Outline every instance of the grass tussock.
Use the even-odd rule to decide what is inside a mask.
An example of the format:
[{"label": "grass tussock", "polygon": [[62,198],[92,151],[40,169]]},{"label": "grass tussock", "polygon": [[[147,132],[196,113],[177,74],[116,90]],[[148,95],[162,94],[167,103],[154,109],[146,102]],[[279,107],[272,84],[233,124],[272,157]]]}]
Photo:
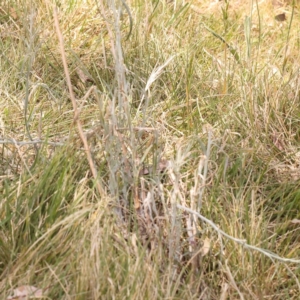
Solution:
[{"label": "grass tussock", "polygon": [[300,253],[299,225],[300,221],[299,82],[299,12],[296,1],[283,6],[271,1],[97,1],[64,1],[55,6],[54,1],[2,1],[0,5],[1,56],[0,101],[2,109],[0,115],[0,299],[22,299],[13,290],[26,285],[40,288],[45,299],[298,299],[300,291],[299,275]]}]

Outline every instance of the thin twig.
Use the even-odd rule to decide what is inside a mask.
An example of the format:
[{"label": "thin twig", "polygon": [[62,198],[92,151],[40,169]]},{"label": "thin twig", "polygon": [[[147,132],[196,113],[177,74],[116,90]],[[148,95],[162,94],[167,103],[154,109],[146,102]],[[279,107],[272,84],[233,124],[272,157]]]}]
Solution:
[{"label": "thin twig", "polygon": [[246,241],[241,239],[235,238],[229,235],[222,230],[218,228],[218,226],[210,220],[201,215],[197,212],[193,210],[178,204],[177,205],[178,208],[195,215],[196,216],[203,221],[208,224],[220,234],[233,241],[249,249],[257,251],[265,255],[271,259],[275,259],[279,261],[284,262],[295,263],[300,264],[300,260],[298,259],[294,259],[284,258],[279,256],[271,251],[256,247],[252,245],[247,244]]},{"label": "thin twig", "polygon": [[87,139],[84,133],[79,117],[79,112],[77,108],[77,104],[72,86],[69,72],[67,64],[66,56],[64,46],[63,37],[60,30],[58,18],[56,8],[54,8],[53,11],[55,25],[57,34],[59,41],[61,52],[62,60],[69,92],[73,107],[74,111],[74,122],[77,126],[79,135],[83,143],[86,153],[90,168],[96,183],[96,187],[100,195],[104,195],[104,189],[101,184],[97,172],[88,143]]}]

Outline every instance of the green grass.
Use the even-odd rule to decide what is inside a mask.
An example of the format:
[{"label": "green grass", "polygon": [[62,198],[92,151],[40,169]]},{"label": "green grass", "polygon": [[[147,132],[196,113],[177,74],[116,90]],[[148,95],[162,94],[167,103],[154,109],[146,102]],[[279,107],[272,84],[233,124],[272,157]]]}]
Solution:
[{"label": "green grass", "polygon": [[7,299],[12,290],[24,285],[31,285],[43,290],[44,299],[298,299],[300,291],[300,246],[299,231],[300,209],[299,134],[300,116],[299,93],[299,9],[290,5],[286,7],[287,20],[279,24],[274,18],[277,13],[269,3],[262,1],[257,9],[256,2],[226,1],[127,1],[133,21],[131,36],[126,39],[130,30],[130,18],[122,2],[61,1],[57,9],[60,31],[64,41],[60,42],[51,1],[10,1],[0,3],[1,57],[0,104],[0,222],[0,299]]}]

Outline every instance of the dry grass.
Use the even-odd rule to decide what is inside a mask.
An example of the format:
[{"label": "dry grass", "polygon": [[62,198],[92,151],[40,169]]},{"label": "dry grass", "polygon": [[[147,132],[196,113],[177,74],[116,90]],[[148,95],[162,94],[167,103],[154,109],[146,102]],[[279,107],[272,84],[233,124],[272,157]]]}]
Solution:
[{"label": "dry grass", "polygon": [[[5,1],[0,5],[1,65],[0,93],[1,97],[0,128],[1,139],[0,188],[0,291],[1,299],[7,299],[12,290],[24,285],[31,285],[43,289],[44,299],[298,299],[300,289],[299,276],[300,251],[299,228],[300,217],[299,158],[299,12],[297,6],[274,7],[271,1],[191,1],[128,1],[131,17],[122,1],[75,1],[63,0],[57,8],[57,21],[51,1]],[[286,20],[280,23],[273,18],[279,13],[285,13]]]}]

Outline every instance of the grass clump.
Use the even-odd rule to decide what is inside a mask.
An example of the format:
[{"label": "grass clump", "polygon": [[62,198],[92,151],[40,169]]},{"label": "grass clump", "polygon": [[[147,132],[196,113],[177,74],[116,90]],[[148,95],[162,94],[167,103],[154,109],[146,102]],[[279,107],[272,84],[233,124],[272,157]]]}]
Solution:
[{"label": "grass clump", "polygon": [[294,5],[285,6],[286,21],[279,22],[274,19],[278,9],[265,1],[258,3],[195,1],[138,1],[80,2],[64,0],[55,6],[54,2],[5,1],[0,5],[1,57],[0,101],[3,108],[0,114],[1,145],[0,182],[1,197],[0,204],[0,294],[3,299],[18,299],[17,290],[24,286],[34,286],[42,290],[42,297],[48,299],[299,299],[299,219],[299,119],[298,8]]}]

